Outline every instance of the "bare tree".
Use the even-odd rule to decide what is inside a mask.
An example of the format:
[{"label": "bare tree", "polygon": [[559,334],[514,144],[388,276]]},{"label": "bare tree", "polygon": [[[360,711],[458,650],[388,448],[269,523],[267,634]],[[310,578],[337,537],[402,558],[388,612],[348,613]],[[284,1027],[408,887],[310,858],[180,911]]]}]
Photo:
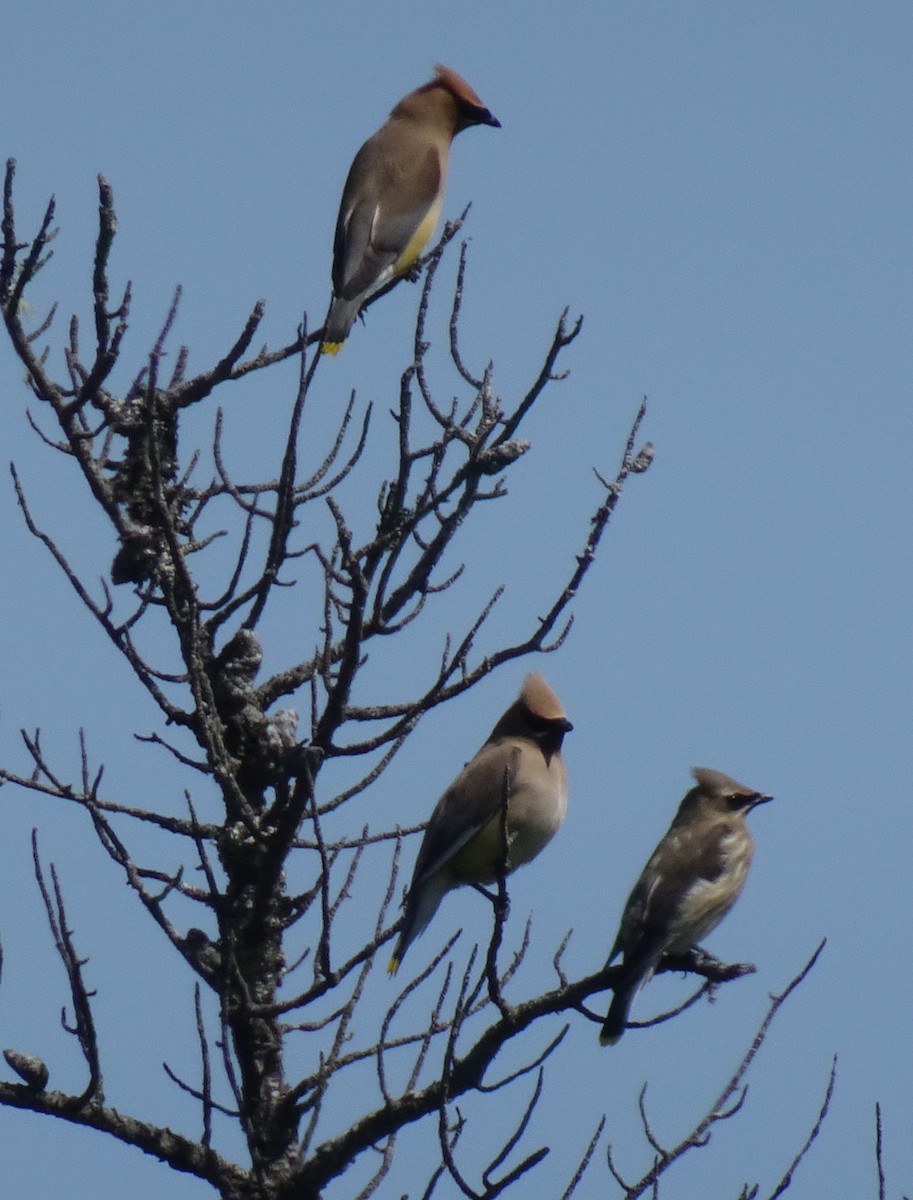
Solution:
[{"label": "bare tree", "polygon": [[[180,817],[107,794],[84,739],[76,782],[45,753],[39,733],[23,733],[28,768],[0,770],[0,780],[80,807],[139,903],[192,973],[201,1070],[166,1068],[175,1085],[198,1102],[203,1132],[193,1137],[118,1111],[103,1094],[105,1056],[79,936],[70,926],[61,880],[33,838],[34,871],[69,987],[68,1025],[85,1061],[85,1087],[77,1094],[50,1089],[54,1071],[28,1051],[7,1050],[6,1061],[22,1082],[0,1082],[0,1102],[103,1131],[211,1184],[224,1200],[301,1200],[326,1194],[335,1178],[360,1163],[361,1197],[375,1193],[393,1166],[398,1135],[419,1120],[427,1136],[414,1193],[495,1197],[535,1170],[549,1148],[529,1146],[528,1127],[564,1029],[544,1040],[538,1025],[547,1016],[602,1020],[605,1001],[585,1002],[613,985],[617,966],[569,981],[556,950],[552,991],[516,996],[515,977],[528,947],[504,945],[508,895],[503,876],[491,896],[490,937],[458,972],[447,944],[377,1018],[366,1000],[379,952],[396,932],[403,830],[385,813],[375,829],[358,807],[426,714],[469,690],[506,662],[561,646],[571,627],[570,605],[585,579],[629,477],[648,469],[653,451],[637,442],[645,407],[637,412],[616,473],[598,477],[594,510],[550,604],[510,641],[481,650],[501,587],[459,629],[444,632],[434,606],[459,579],[486,503],[506,497],[505,479],[527,452],[523,423],[544,392],[563,376],[559,363],[582,327],[563,313],[527,393],[509,403],[496,393],[491,367],[473,373],[461,353],[458,333],[467,247],[461,247],[450,321],[449,364],[460,395],[442,403],[430,384],[425,324],[437,267],[461,226],[453,223],[427,259],[412,352],[391,411],[397,447],[381,478],[362,476],[378,420],[352,396],[328,445],[318,451],[307,418],[319,367],[318,331],[303,328],[289,346],[250,353],[264,310],[258,303],[229,351],[208,371],[189,376],[187,347],[168,357],[178,310],[178,294],[151,350],[120,395],[110,385],[130,319],[131,285],[112,300],[108,264],[116,226],[111,189],[102,178],[92,283],[94,322],[87,351],[75,316],[63,347],[65,377],[55,378],[42,344],[55,311],[28,333],[26,291],[50,258],[55,204],[49,205],[36,237],[22,241],[15,226],[12,161],[6,170],[0,288],[6,329],[39,407],[31,423],[52,452],[75,466],[117,540],[108,580],[93,584],[78,574],[54,536],[39,527],[14,466],[13,481],[22,516],[161,714],[161,726],[145,738],[187,772],[186,809]],[[301,362],[297,392],[290,399],[284,451],[273,478],[248,483],[226,461],[217,391],[292,358]],[[359,682],[368,653],[420,624],[438,638],[438,657],[416,663],[413,694],[367,702]],[[674,1150],[660,1148],[641,1105],[651,1165],[638,1184],[624,1183],[610,1154],[608,1164],[625,1195],[655,1194],[659,1177],[740,1107],[742,1078],[766,1031],[766,1025],[713,1108]],[[484,1168],[470,1173],[463,1153],[474,1133],[458,1102],[530,1082],[531,1099],[515,1100],[516,1126]],[[287,588],[300,589],[318,613],[307,651],[281,667],[260,679],[266,618]],[[132,837],[138,824],[162,831],[181,846],[179,870],[140,861]],[[698,994],[754,969],[695,954],[663,965],[704,976]],[[212,413],[212,450],[187,444],[182,419],[190,408]],[[568,1166],[566,1197],[576,1189],[604,1134],[595,1117],[592,1140],[581,1160]],[[509,1042],[522,1048],[525,1066],[492,1080],[494,1060]],[[217,1132],[234,1124],[243,1132],[248,1161],[231,1161]],[[352,495],[355,480],[376,499],[370,521]],[[331,762],[345,764],[348,782],[336,790],[325,782]],[[386,880],[374,912],[364,907],[379,876]],[[162,660],[162,628],[171,648]]]}]

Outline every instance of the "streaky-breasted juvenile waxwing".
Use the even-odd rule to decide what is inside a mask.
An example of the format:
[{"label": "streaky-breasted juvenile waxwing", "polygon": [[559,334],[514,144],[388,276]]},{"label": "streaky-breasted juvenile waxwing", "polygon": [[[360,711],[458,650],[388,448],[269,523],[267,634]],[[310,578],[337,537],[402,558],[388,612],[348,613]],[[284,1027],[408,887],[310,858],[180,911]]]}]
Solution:
[{"label": "streaky-breasted juvenile waxwing", "polygon": [[[483,746],[441,796],[429,820],[417,858],[404,906],[404,921],[388,970],[395,973],[409,945],[427,926],[447,891],[462,884],[490,885],[503,869],[508,873],[536,856],[559,828],[567,809],[567,775],[560,751],[564,735],[573,728],[555,694],[538,671],[528,673],[517,700],[502,715]],[[507,846],[504,856],[505,801]]]},{"label": "streaky-breasted juvenile waxwing", "polygon": [[332,274],[333,298],[323,335],[322,352],[336,354],[367,298],[410,269],[431,236],[441,209],[451,142],[458,132],[473,125],[501,126],[468,83],[454,71],[438,63],[434,78],[400,100],[383,126],[364,143],[354,158],[343,192],[335,233]]},{"label": "streaky-breasted juvenile waxwing", "polygon": [[615,1044],[623,1034],[634,997],[652,975],[665,953],[685,953],[716,927],[734,904],[743,889],[752,857],[753,843],[745,818],[753,808],[773,798],[742,785],[722,772],[706,768],[693,768],[696,785],[685,796],[670,827],[653,852],[626,903],[616,940],[606,965],[622,953],[622,977],[614,986],[614,996],[599,1037],[602,1044]]}]

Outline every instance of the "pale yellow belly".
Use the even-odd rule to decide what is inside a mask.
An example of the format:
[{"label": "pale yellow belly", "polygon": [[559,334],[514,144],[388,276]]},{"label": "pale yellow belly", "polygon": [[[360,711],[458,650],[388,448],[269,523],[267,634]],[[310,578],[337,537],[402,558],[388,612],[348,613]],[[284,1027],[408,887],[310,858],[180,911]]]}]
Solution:
[{"label": "pale yellow belly", "polygon": [[434,231],[442,206],[442,199],[440,195],[428,212],[393,266],[393,274],[400,275],[405,274],[419,256]]}]

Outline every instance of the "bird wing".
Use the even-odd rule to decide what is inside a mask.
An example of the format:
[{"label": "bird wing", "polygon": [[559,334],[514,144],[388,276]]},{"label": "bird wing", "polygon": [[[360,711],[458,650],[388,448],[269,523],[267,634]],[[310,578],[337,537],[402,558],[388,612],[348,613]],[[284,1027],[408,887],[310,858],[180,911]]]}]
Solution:
[{"label": "bird wing", "polygon": [[709,829],[704,825],[698,830],[672,829],[662,840],[646,865],[628,900],[610,960],[623,950],[626,958],[648,959],[663,952],[669,929],[673,926],[689,894],[696,888],[718,880],[726,865],[725,839],[730,829],[722,823]]},{"label": "bird wing", "polygon": [[464,847],[469,840],[497,814],[503,800],[506,775],[514,755],[520,751],[514,740],[486,743],[439,799],[428,825],[416,863],[412,883],[413,889],[437,871]]},{"label": "bird wing", "polygon": [[[433,146],[426,146],[415,155],[393,157],[385,152],[384,144],[371,139],[355,158],[345,187],[335,234],[333,273],[334,292],[340,298],[353,299],[376,285],[383,274],[394,266],[435,204],[442,183],[442,169],[438,150]],[[374,145],[370,154],[364,154],[372,141]]]}]

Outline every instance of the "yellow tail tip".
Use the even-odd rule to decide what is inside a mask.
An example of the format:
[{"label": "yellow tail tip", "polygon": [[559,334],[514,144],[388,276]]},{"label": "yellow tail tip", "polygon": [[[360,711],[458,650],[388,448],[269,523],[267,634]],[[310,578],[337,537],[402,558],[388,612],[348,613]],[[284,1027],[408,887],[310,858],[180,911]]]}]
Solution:
[{"label": "yellow tail tip", "polygon": [[394,953],[391,957],[387,966],[387,972],[392,975],[396,973],[400,964],[400,959],[397,954]]},{"label": "yellow tail tip", "polygon": [[616,1035],[606,1034],[605,1031],[601,1031],[599,1037],[599,1043],[603,1046],[611,1046],[616,1044],[620,1039],[621,1035],[620,1033]]},{"label": "yellow tail tip", "polygon": [[336,355],[343,345],[343,341],[333,342],[327,342],[325,341],[321,343],[320,349],[321,353],[331,355]]}]

